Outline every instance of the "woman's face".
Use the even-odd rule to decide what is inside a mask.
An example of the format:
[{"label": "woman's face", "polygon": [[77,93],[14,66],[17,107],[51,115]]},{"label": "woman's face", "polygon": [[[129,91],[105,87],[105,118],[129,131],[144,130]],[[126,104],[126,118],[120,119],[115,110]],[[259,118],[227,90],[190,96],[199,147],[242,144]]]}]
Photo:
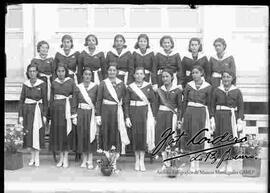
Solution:
[{"label": "woman's face", "polygon": [[162,81],[164,85],[167,85],[171,83],[172,81],[172,76],[167,72],[163,72],[162,75]]},{"label": "woman's face", "polygon": [[115,66],[110,66],[108,70],[108,77],[111,78],[115,78],[117,74],[117,70]]},{"label": "woman's face", "polygon": [[63,45],[63,49],[66,50],[70,50],[72,45],[72,43],[70,39],[64,39],[62,43]]},{"label": "woman's face", "polygon": [[223,53],[225,49],[225,46],[220,42],[216,42],[214,45],[216,52],[219,54]]},{"label": "woman's face", "polygon": [[38,72],[36,67],[30,67],[28,70],[28,75],[30,79],[36,79],[37,77]]},{"label": "woman's face", "polygon": [[138,45],[140,49],[145,50],[146,50],[147,45],[148,43],[146,39],[144,38],[140,38],[138,42]]},{"label": "woman's face", "polygon": [[192,70],[192,77],[194,81],[196,81],[201,80],[202,74],[202,72],[195,68],[195,69]]},{"label": "woman's face", "polygon": [[162,48],[166,51],[170,51],[172,48],[172,43],[169,38],[165,38],[162,43]]},{"label": "woman's face", "polygon": [[192,52],[193,53],[198,53],[200,45],[198,41],[191,41],[190,45],[190,49]]},{"label": "woman's face", "polygon": [[91,48],[95,48],[97,44],[96,40],[93,36],[89,36],[91,37],[88,37],[87,42],[88,47]]},{"label": "woman's face", "polygon": [[57,73],[57,77],[61,80],[65,79],[65,75],[66,71],[65,73],[65,68],[61,66],[59,68],[58,66]]},{"label": "woman's face", "polygon": [[42,44],[39,49],[39,53],[42,55],[47,55],[48,53],[49,48],[48,44]]},{"label": "woman's face", "polygon": [[91,80],[92,74],[90,70],[85,70],[83,73],[83,81],[86,82],[90,82]]},{"label": "woman's face", "polygon": [[230,86],[232,84],[233,78],[229,73],[224,72],[222,78],[222,82],[224,86]]},{"label": "woman's face", "polygon": [[116,39],[114,43],[116,49],[122,49],[124,45],[124,40],[120,37],[116,38]]},{"label": "woman's face", "polygon": [[135,81],[138,82],[142,82],[145,76],[144,72],[141,68],[140,70],[136,70],[135,74],[134,75]]}]

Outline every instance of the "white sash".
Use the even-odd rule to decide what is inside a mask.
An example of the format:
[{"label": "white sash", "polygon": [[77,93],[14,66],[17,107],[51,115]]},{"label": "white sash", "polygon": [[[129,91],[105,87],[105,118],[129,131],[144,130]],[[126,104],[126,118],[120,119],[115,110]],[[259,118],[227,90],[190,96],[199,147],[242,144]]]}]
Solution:
[{"label": "white sash", "polygon": [[94,84],[95,82],[98,86],[100,84],[99,75],[98,77],[98,72],[101,71],[101,68],[98,69],[94,71],[93,70],[94,80]]},{"label": "white sash", "polygon": [[118,70],[118,75],[124,75],[124,81],[125,85],[127,85],[128,77],[128,71],[126,71]]},{"label": "white sash", "polygon": [[42,123],[42,117],[41,112],[39,106],[40,103],[42,103],[42,100],[37,101],[29,98],[26,98],[25,101],[26,104],[32,104],[36,103],[34,116],[33,127],[33,148],[39,150],[40,150],[39,135],[39,129],[43,126]]},{"label": "white sash", "polygon": [[49,101],[50,100],[51,88],[51,84],[50,77],[53,75],[47,75],[43,73],[40,73],[40,76],[45,77],[46,77],[47,81],[47,100]]},{"label": "white sash", "polygon": [[147,122],[147,137],[146,141],[148,146],[148,150],[151,151],[155,146],[155,120],[152,111],[150,103],[145,95],[142,91],[143,90],[139,89],[135,83],[131,83],[129,86],[143,101],[144,102],[148,105]]},{"label": "white sash", "polygon": [[[118,129],[120,134],[122,145],[122,154],[125,154],[125,145],[128,145],[130,142],[127,133],[124,119],[124,115],[122,107],[122,99],[120,102],[118,99],[117,94],[110,80],[108,78],[104,80],[104,81],[110,94],[117,103],[118,106],[117,113]],[[122,81],[118,79],[118,80],[122,82]]]},{"label": "white sash", "polygon": [[[90,143],[92,143],[94,141],[97,129],[96,125],[95,114],[95,109],[94,104],[93,104],[91,99],[88,94],[83,84],[84,83],[82,83],[78,85],[78,87],[85,101],[88,103],[92,110],[90,125]],[[90,84],[88,88],[88,90],[92,88],[92,87],[96,85],[97,84]]]},{"label": "white sash", "polygon": [[74,81],[77,86],[78,84],[78,80],[77,79],[76,72],[73,72],[73,71],[69,69],[68,72],[69,74],[73,74],[74,77]]}]

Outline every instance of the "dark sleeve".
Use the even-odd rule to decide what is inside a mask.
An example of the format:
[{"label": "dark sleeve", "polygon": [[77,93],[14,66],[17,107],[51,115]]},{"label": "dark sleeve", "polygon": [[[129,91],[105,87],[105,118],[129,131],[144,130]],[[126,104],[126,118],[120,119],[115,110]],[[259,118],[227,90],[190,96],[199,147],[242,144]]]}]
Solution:
[{"label": "dark sleeve", "polygon": [[234,58],[232,55],[231,59],[230,64],[231,62],[231,69],[236,75],[236,68]]},{"label": "dark sleeve", "polygon": [[82,82],[81,81],[80,78],[81,76],[78,71],[78,64],[79,60],[80,52],[77,51],[75,54],[76,62],[76,68],[75,69],[77,70],[75,70],[77,78],[78,83]]},{"label": "dark sleeve", "polygon": [[83,65],[84,67],[83,60],[83,54],[81,53],[78,57],[78,74],[77,72],[78,77],[78,81],[80,84],[82,79]]},{"label": "dark sleeve", "polygon": [[211,114],[210,118],[213,116],[215,116],[216,108],[217,93],[217,89],[216,88],[213,92],[211,102],[211,113],[208,114]]},{"label": "dark sleeve", "polygon": [[182,105],[183,103],[182,109],[181,120],[183,118],[187,105],[188,101],[188,97],[190,90],[189,86],[187,85],[184,90],[184,91],[183,95],[184,94],[183,101]]},{"label": "dark sleeve", "polygon": [[182,68],[180,78],[180,83],[183,87],[185,85],[183,84],[186,77],[186,69],[184,61],[183,63],[184,57],[181,64],[182,66]]},{"label": "dark sleeve", "polygon": [[204,65],[203,63],[205,73],[205,77],[206,81],[210,83],[211,71],[209,62],[206,56],[204,59]]},{"label": "dark sleeve", "polygon": [[77,110],[77,107],[75,103],[74,102],[76,101],[73,101],[74,96],[75,98],[76,92],[76,88],[77,88],[75,83],[76,82],[72,81],[72,93],[71,108],[71,115],[76,114]]},{"label": "dark sleeve", "polygon": [[105,60],[106,62],[106,66],[109,66],[110,60],[110,52],[111,51],[107,52]]},{"label": "dark sleeve", "polygon": [[57,56],[58,56],[57,52],[53,61],[53,75],[52,73],[53,80],[57,77],[56,73],[56,69],[59,62],[59,60]]},{"label": "dark sleeve", "polygon": [[18,109],[19,109],[19,117],[22,117],[23,115],[23,106],[26,96],[26,88],[24,84],[23,84],[20,97]]},{"label": "dark sleeve", "polygon": [[97,97],[96,106],[96,116],[101,116],[101,110],[103,99],[104,88],[105,84],[103,80],[98,87]]},{"label": "dark sleeve", "polygon": [[47,114],[47,119],[50,120],[51,118],[52,105],[54,98],[54,91],[53,82],[51,85],[51,94],[49,104],[50,107],[49,110]]},{"label": "dark sleeve", "polygon": [[212,65],[213,67],[211,56],[208,63],[209,75],[209,83],[211,83],[211,78],[213,71]]},{"label": "dark sleeve", "polygon": [[73,105],[71,111],[71,113],[72,115],[77,114],[78,104],[78,98],[79,92],[80,92],[78,88],[76,88],[73,95],[72,99],[72,103]]},{"label": "dark sleeve", "polygon": [[212,86],[209,86],[207,89],[207,97],[206,101],[207,99],[206,103],[209,113],[209,117],[212,117],[213,116],[211,106],[212,92]]},{"label": "dark sleeve", "polygon": [[178,120],[181,120],[182,116],[183,103],[182,102],[182,95],[183,91],[178,89],[177,100],[177,107],[178,117],[177,115]]},{"label": "dark sleeve", "polygon": [[156,100],[156,96],[154,91],[151,85],[149,95],[149,101],[151,105],[152,113],[153,111],[153,115],[155,118],[155,113],[154,112],[156,111],[155,107],[156,109],[156,104],[155,106]]},{"label": "dark sleeve", "polygon": [[154,84],[152,85],[157,84],[157,67],[156,60],[154,54],[155,53],[151,54],[152,69],[151,74],[152,84]]},{"label": "dark sleeve", "polygon": [[128,79],[127,84],[129,84],[133,82],[133,76],[135,68],[134,65],[133,55],[131,54],[129,54],[128,61],[128,73],[129,71],[128,75]]},{"label": "dark sleeve", "polygon": [[54,59],[52,57],[50,61],[51,69],[52,78],[53,80],[54,69],[55,71],[54,63]]},{"label": "dark sleeve", "polygon": [[95,95],[94,93],[94,99],[92,99],[92,102],[95,107],[95,116],[97,116],[96,110],[97,108],[97,102],[96,104],[97,100],[98,86],[97,84],[94,89],[94,91]]},{"label": "dark sleeve", "polygon": [[107,65],[104,53],[102,51],[101,54],[100,60],[101,68],[103,77],[103,81],[106,77],[107,79]]},{"label": "dark sleeve", "polygon": [[126,92],[124,96],[124,111],[125,119],[128,118],[130,118],[129,114],[130,108],[130,93],[131,95],[130,91],[131,92],[128,86],[126,89]]},{"label": "dark sleeve", "polygon": [[178,82],[177,80],[177,85],[182,84],[181,81],[182,77],[181,79],[182,73],[182,68],[180,54],[177,54],[177,59],[176,57],[177,61],[177,76]]},{"label": "dark sleeve", "polygon": [[239,90],[237,100],[238,115],[238,119],[239,118],[242,120],[244,120],[244,105],[242,92]]},{"label": "dark sleeve", "polygon": [[48,106],[47,91],[47,86],[45,82],[41,84],[41,93],[42,97],[43,109],[43,116],[47,116]]}]

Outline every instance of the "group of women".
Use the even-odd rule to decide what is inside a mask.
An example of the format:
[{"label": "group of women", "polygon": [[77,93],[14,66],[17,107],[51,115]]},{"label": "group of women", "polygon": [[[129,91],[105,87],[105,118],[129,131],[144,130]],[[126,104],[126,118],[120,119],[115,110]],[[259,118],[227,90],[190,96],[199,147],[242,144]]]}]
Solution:
[{"label": "group of women", "polygon": [[[145,34],[140,34],[135,45],[135,50],[132,54],[125,44],[125,39],[123,35],[115,35],[113,49],[106,54],[98,49],[98,38],[94,35],[88,35],[85,39],[85,48],[81,53],[73,49],[73,38],[69,35],[63,35],[61,49],[56,54],[54,58],[48,57],[49,44],[45,41],[39,42],[37,46],[38,55],[27,68],[27,75],[28,79],[23,85],[19,107],[19,121],[27,132],[24,139],[24,147],[31,148],[31,157],[29,165],[39,166],[39,150],[44,147],[44,129],[46,125],[50,124],[50,151],[61,153],[57,167],[68,168],[68,152],[73,151],[83,154],[81,167],[93,169],[93,154],[99,148],[107,151],[115,146],[118,158],[121,152],[125,154],[125,146],[131,143],[135,154],[135,171],[145,171],[144,158],[146,152],[151,152],[162,138],[162,133],[170,127],[174,132],[174,139],[180,128],[187,134],[182,141],[186,142],[199,131],[204,128],[210,129],[199,134],[203,136],[219,136],[226,132],[236,138],[243,119],[243,101],[241,92],[235,85],[235,65],[233,57],[225,52],[226,46],[225,39],[219,38],[214,41],[216,54],[208,59],[202,52],[202,45],[199,38],[190,38],[188,49],[189,53],[181,59],[180,54],[174,50],[174,42],[171,36],[163,36],[160,40],[161,50],[155,54],[149,47],[149,37]],[[189,145],[180,142],[173,145],[185,152],[197,150],[205,148],[204,144],[198,145]],[[194,171],[199,169],[198,161],[192,161],[190,170]],[[221,170],[231,170],[228,160]],[[163,160],[167,158],[164,147],[160,150]],[[165,161],[163,167],[167,166]]]}]

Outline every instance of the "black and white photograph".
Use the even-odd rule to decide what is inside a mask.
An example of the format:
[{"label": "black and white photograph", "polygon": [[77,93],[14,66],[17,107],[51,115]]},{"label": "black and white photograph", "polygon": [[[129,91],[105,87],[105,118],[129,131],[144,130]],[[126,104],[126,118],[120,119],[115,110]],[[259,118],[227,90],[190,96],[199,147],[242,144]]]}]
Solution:
[{"label": "black and white photograph", "polygon": [[144,193],[164,192],[191,193],[263,193],[267,192],[268,162],[268,108],[269,10],[267,6],[244,5],[197,5],[193,6],[181,4],[81,4],[24,3],[20,4],[6,5],[5,26],[5,42],[6,74],[4,88],[4,193],[103,193],[107,192]]}]

